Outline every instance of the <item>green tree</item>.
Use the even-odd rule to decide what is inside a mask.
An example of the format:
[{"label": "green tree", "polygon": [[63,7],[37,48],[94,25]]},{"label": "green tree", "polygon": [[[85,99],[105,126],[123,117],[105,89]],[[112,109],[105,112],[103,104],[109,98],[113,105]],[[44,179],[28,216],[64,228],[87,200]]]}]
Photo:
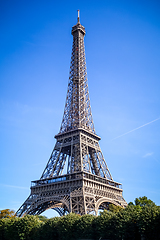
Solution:
[{"label": "green tree", "polygon": [[141,214],[138,221],[139,222],[139,226],[141,234],[141,235],[145,237],[145,240],[156,240],[160,239],[160,231],[159,226],[157,229],[157,225],[158,221],[160,223],[158,220],[160,216],[160,208],[154,204],[155,205],[150,204],[152,205],[145,205],[141,207]]},{"label": "green tree", "polygon": [[109,220],[114,216],[114,213],[106,210],[103,211],[99,213],[101,214],[93,220],[94,237],[94,239],[107,238],[108,236],[108,231],[107,229]]},{"label": "green tree", "polygon": [[10,239],[19,240],[29,240],[33,239],[35,240],[35,237],[33,236],[37,235],[37,231],[41,226],[41,225],[45,223],[43,223],[35,216],[26,215],[25,217],[21,218],[15,218],[9,219],[6,226],[5,235],[5,240],[12,240]]},{"label": "green tree", "polygon": [[136,240],[144,238],[146,240],[156,240],[160,239],[160,230],[157,224],[160,217],[160,207],[155,205],[151,200],[145,197],[141,198],[136,198],[135,201],[135,206],[134,204],[130,204],[122,211],[116,214],[119,219],[121,223],[121,228],[120,226],[119,232],[121,236],[124,240]]},{"label": "green tree", "polygon": [[[5,240],[5,235],[6,223],[6,219],[2,218],[4,219],[0,219],[0,238],[1,240]],[[8,219],[7,218],[7,220],[8,220]]]},{"label": "green tree", "polygon": [[136,198],[135,201],[135,205],[137,206],[138,205],[142,207],[145,206],[156,206],[154,202],[146,197],[147,196],[143,196],[143,197]]},{"label": "green tree", "polygon": [[93,215],[91,215],[87,214],[89,215],[84,215],[82,216],[78,219],[77,220],[74,225],[74,231],[75,239],[93,239],[94,233],[93,222],[96,217]]},{"label": "green tree", "polygon": [[74,240],[75,238],[75,225],[77,221],[80,221],[78,220],[82,217],[80,215],[73,213],[71,213],[59,218],[59,220],[57,224],[59,239],[62,240]]},{"label": "green tree", "polygon": [[45,222],[49,219],[45,216],[41,215],[37,215],[37,217],[40,221]]},{"label": "green tree", "polygon": [[46,221],[45,220],[45,224],[41,226],[37,235],[37,239],[40,240],[47,240],[45,239],[49,240],[52,239],[57,240],[59,239],[59,235],[58,228],[57,226],[60,219],[60,217],[53,217],[55,218],[51,218]]},{"label": "green tree", "polygon": [[140,206],[136,206],[133,204],[134,205],[129,205],[124,209],[122,211],[118,212],[117,217],[119,221],[119,227],[118,232],[122,239],[127,240],[140,240],[141,238],[141,234],[139,225],[139,221],[138,223],[141,213],[141,208]]},{"label": "green tree", "polygon": [[114,205],[115,204],[109,204],[109,211],[114,212],[112,213],[116,213],[123,209],[122,207]]}]

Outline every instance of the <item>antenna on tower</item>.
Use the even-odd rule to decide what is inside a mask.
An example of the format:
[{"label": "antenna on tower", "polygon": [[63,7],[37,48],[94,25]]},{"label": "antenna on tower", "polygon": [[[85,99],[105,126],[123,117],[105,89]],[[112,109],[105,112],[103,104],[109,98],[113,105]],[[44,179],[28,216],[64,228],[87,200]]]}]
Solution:
[{"label": "antenna on tower", "polygon": [[80,10],[76,10],[78,11],[78,23],[80,23],[80,16],[79,18],[80,15],[79,14]]}]

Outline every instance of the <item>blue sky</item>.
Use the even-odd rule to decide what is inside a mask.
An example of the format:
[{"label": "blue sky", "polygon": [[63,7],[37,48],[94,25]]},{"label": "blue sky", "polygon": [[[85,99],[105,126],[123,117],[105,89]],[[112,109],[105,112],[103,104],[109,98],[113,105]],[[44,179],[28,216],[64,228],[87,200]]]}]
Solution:
[{"label": "blue sky", "polygon": [[[90,1],[42,1],[34,0],[22,1],[0,0],[0,27],[1,31],[0,44],[0,133],[1,158],[0,165],[1,172],[0,177],[0,209],[7,208],[17,210],[29,195],[31,181],[39,179],[46,165],[55,144],[54,136],[59,132],[62,119],[67,89],[72,43],[71,27],[77,22],[77,9],[80,9],[80,22],[86,29],[85,43],[88,79],[92,112],[97,135],[101,137],[100,145],[107,164],[114,180],[122,183],[124,191],[123,195],[127,202],[134,201],[135,197],[146,196],[160,206],[160,95],[160,5],[159,1],[135,1],[108,0]],[[54,211],[43,214],[49,216],[55,216]]]}]

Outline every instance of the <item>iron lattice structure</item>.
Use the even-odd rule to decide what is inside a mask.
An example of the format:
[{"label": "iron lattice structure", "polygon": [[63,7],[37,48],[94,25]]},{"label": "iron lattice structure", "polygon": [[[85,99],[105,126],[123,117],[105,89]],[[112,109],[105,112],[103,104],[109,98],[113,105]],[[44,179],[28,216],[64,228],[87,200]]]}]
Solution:
[{"label": "iron lattice structure", "polygon": [[68,212],[73,212],[79,214],[98,213],[98,209],[108,209],[108,205],[112,203],[119,206],[125,207],[127,204],[122,195],[122,185],[114,181],[112,177],[105,161],[101,150],[99,144],[100,137],[96,135],[92,116],[89,96],[84,45],[85,28],[80,24],[79,17],[76,25],[72,27],[73,42],[69,80],[66,100],[63,118],[59,133],[55,137],[57,141],[42,175],[40,180],[34,181],[31,182],[31,194],[18,210],[16,215],[21,217],[27,214],[31,214],[34,215],[39,214],[46,210],[51,208],[57,211],[61,216]]}]

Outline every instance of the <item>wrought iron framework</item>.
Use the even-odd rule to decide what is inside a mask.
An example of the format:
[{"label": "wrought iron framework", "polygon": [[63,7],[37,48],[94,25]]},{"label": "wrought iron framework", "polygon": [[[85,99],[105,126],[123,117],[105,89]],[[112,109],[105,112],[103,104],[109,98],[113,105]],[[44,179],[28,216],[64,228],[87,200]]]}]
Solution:
[{"label": "wrought iron framework", "polygon": [[85,28],[80,23],[78,10],[78,20],[76,25],[72,27],[73,42],[69,80],[66,100],[63,117],[59,133],[55,137],[57,141],[40,179],[36,181],[32,181],[31,188],[31,194],[18,210],[16,214],[19,216],[23,216],[26,214],[39,214],[46,210],[51,208],[57,211],[61,216],[68,212],[74,212],[82,215],[94,212],[96,214],[98,213],[98,209],[107,209],[110,202],[119,206],[125,207],[127,204],[122,195],[122,185],[114,181],[112,177],[105,161],[101,150],[99,144],[100,137],[96,135],[92,116],[89,96],[84,45]]}]

